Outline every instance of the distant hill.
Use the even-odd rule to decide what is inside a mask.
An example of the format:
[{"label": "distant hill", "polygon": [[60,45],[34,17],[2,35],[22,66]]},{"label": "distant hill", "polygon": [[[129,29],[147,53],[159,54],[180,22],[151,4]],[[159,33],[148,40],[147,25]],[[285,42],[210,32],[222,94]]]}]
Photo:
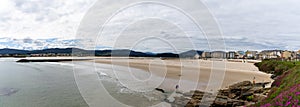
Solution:
[{"label": "distant hill", "polygon": [[178,54],[170,53],[159,53],[155,55],[157,56],[155,57],[171,57],[178,58],[180,56]]},{"label": "distant hill", "polygon": [[188,51],[187,51],[179,54],[180,57],[183,58],[193,58],[197,55],[201,56],[204,51],[192,50]]},{"label": "distant hill", "polygon": [[153,54],[140,52],[129,50],[124,49],[122,50],[96,50],[95,53],[96,56],[124,56],[139,57],[154,57],[157,55]]},{"label": "distant hill", "polygon": [[29,54],[30,52],[31,51],[22,50],[14,49],[10,49],[6,48],[4,49],[0,49],[0,54]]},{"label": "distant hill", "polygon": [[79,52],[77,51],[84,52],[90,52],[82,49],[74,48],[54,48],[50,49],[36,50],[26,50],[10,49],[6,48],[4,49],[0,49],[0,54],[4,55],[5,54],[16,54],[23,55],[38,54],[47,54],[52,53],[67,54],[71,54],[73,52]]},{"label": "distant hill", "polygon": [[6,49],[0,49],[0,54],[3,55],[7,54],[14,55],[23,55],[42,54],[63,54],[82,55],[82,56],[86,55],[105,56],[121,56],[140,57],[171,57],[178,58],[179,56],[185,58],[189,58],[193,57],[197,54],[201,55],[203,51],[200,51],[192,50],[178,54],[172,53],[160,53],[144,52],[140,52],[126,49],[112,50],[87,50],[76,48],[57,48],[38,50],[26,50],[10,49],[4,48]]}]

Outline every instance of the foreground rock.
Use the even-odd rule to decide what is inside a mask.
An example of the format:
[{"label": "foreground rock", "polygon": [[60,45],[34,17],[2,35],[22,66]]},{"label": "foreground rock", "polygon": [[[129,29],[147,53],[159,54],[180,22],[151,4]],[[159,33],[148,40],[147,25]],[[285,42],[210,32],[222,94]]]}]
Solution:
[{"label": "foreground rock", "polygon": [[[191,91],[187,93],[183,93],[182,96],[176,97],[174,97],[174,101],[170,102],[169,102],[172,106],[173,107],[183,107],[181,106],[189,107],[193,107],[204,106],[199,104],[208,104],[213,107],[229,107],[242,106],[254,104],[260,101],[261,101],[267,97],[266,95],[269,91],[269,89],[263,88],[263,84],[269,84],[267,83],[261,83],[253,84],[249,81],[245,81],[229,86],[229,88],[227,89],[219,90],[219,92],[215,94],[209,93],[205,93],[201,91],[195,90],[197,91]],[[201,102],[203,96],[207,96],[207,99],[206,99]]]}]

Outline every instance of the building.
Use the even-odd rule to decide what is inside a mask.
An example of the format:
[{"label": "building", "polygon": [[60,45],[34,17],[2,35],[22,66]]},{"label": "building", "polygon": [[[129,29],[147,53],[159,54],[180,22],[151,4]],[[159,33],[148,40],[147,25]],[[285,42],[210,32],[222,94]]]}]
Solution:
[{"label": "building", "polygon": [[250,50],[246,51],[246,55],[247,59],[257,59],[257,57],[258,51],[248,51]]},{"label": "building", "polygon": [[236,59],[236,52],[232,51],[229,51],[227,54],[226,58],[229,59]]},{"label": "building", "polygon": [[282,50],[265,50],[259,53],[259,59],[263,59],[261,60],[266,59],[277,59],[281,57]]},{"label": "building", "polygon": [[300,57],[300,50],[296,51],[293,51],[292,54],[292,59],[298,61],[299,61]]},{"label": "building", "polygon": [[245,57],[245,52],[243,51],[237,51],[236,53],[236,57],[237,59],[241,59]]},{"label": "building", "polygon": [[211,52],[203,52],[202,54],[202,58],[212,58]]},{"label": "building", "polygon": [[293,56],[291,51],[286,51],[288,50],[284,51],[281,53],[281,58],[285,60],[292,60],[293,59],[292,56]]},{"label": "building", "polygon": [[211,57],[214,58],[222,59],[226,59],[226,52],[222,51],[215,51],[211,53]]}]

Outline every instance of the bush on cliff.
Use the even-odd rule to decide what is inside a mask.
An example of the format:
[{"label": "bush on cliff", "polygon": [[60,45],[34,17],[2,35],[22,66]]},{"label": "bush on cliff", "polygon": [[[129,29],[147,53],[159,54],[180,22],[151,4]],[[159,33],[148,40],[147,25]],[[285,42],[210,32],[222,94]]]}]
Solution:
[{"label": "bush on cliff", "polygon": [[274,74],[278,76],[273,83],[272,86],[270,93],[269,93],[267,98],[256,105],[257,106],[269,107],[270,106],[286,106],[295,107],[300,105],[300,62],[277,61],[270,60],[266,61],[263,61],[260,63],[255,64],[260,70],[266,72],[270,73],[273,69],[275,71]]},{"label": "bush on cliff", "polygon": [[271,73],[276,75],[280,75],[292,68],[298,65],[300,65],[300,62],[283,61],[272,60],[265,60],[263,61],[255,64],[259,69],[259,70],[267,73]]}]

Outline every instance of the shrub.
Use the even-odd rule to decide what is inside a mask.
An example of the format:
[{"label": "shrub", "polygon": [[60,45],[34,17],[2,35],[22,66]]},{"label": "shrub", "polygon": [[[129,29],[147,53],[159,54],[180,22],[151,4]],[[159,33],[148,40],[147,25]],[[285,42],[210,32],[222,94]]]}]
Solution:
[{"label": "shrub", "polygon": [[248,101],[252,101],[254,97],[253,95],[249,96],[247,98]]}]

